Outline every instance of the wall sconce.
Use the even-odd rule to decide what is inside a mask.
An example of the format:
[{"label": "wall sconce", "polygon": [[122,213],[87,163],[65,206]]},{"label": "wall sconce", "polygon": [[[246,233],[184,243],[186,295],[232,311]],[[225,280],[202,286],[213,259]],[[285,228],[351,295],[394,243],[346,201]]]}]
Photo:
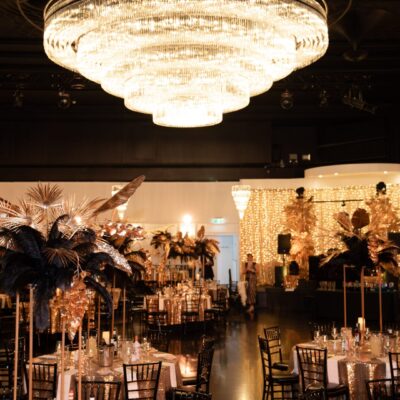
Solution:
[{"label": "wall sconce", "polygon": [[194,237],[195,235],[195,226],[193,222],[192,221],[192,216],[188,214],[187,214],[182,217],[182,222],[180,225],[180,231],[185,237],[186,233],[189,237]]}]

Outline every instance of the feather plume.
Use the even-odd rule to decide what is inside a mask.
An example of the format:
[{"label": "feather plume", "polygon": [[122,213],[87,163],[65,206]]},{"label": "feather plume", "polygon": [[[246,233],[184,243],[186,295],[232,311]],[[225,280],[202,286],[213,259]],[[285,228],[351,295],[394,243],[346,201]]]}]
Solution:
[{"label": "feather plume", "polygon": [[88,276],[84,278],[84,283],[85,283],[87,287],[91,288],[97,292],[103,299],[107,307],[108,313],[110,315],[111,315],[113,307],[112,299],[110,294],[109,293],[102,285],[97,282],[92,278]]},{"label": "feather plume", "polygon": [[113,196],[93,212],[93,217],[99,214],[115,208],[127,202],[129,199],[135,192],[145,179],[145,176],[142,175],[134,179],[126,185]]}]

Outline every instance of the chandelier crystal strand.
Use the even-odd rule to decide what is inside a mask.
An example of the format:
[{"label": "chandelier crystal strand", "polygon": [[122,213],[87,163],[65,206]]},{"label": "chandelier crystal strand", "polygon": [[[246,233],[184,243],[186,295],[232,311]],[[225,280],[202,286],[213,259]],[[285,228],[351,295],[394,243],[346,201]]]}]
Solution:
[{"label": "chandelier crystal strand", "polygon": [[238,211],[240,219],[243,219],[245,211],[246,211],[251,195],[251,187],[248,185],[235,185],[231,187],[231,192],[236,208]]},{"label": "chandelier crystal strand", "polygon": [[326,8],[315,0],[95,0],[51,0],[45,8],[44,48],[49,58],[61,66],[78,72],[87,78],[100,84],[104,90],[113,95],[124,98],[126,107],[134,111],[152,114],[154,122],[159,125],[179,127],[194,127],[212,125],[222,122],[222,114],[238,110],[247,106],[251,97],[268,91],[274,82],[285,77],[295,70],[307,66],[318,59],[326,52],[328,45],[328,34]]}]

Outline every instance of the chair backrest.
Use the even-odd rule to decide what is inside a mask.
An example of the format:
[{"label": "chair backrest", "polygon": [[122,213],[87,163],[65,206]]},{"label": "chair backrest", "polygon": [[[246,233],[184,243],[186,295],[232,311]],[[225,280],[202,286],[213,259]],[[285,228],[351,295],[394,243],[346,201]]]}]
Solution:
[{"label": "chair backrest", "polygon": [[280,362],[278,363],[282,362],[282,358],[281,337],[281,332],[279,326],[276,326],[272,327],[264,328],[264,335],[268,342],[269,352],[270,350],[271,363]]},{"label": "chair backrest", "polygon": [[214,348],[207,348],[209,349],[204,349],[198,353],[198,359],[196,381],[196,391],[204,393],[209,393],[212,365],[214,350]]},{"label": "chair backrest", "polygon": [[327,385],[327,349],[322,349],[306,347],[296,346],[296,349],[298,360],[300,376],[303,393],[309,389],[321,388],[326,389]]},{"label": "chair backrest", "polygon": [[[82,387],[81,396],[82,400],[119,400],[120,396],[120,392],[121,382],[119,381],[110,381],[112,382],[100,381],[86,380],[82,379]],[[76,385],[75,399],[78,399],[78,385]]]},{"label": "chair backrest", "polygon": [[211,337],[204,335],[202,335],[201,340],[199,352],[204,351],[202,350],[214,349],[215,341],[215,339]]},{"label": "chair backrest", "polygon": [[367,395],[369,400],[386,400],[391,399],[393,395],[392,388],[392,379],[375,379],[373,380],[365,380]]},{"label": "chair backrest", "polygon": [[52,400],[56,397],[57,383],[57,364],[37,363],[32,363],[32,387],[33,399],[42,400]]},{"label": "chair backrest", "polygon": [[269,342],[268,339],[263,338],[259,335],[258,338],[260,354],[262,365],[264,381],[267,381],[272,380],[273,375],[272,364],[273,364],[269,346]]},{"label": "chair backrest", "polygon": [[184,312],[197,313],[199,312],[200,302],[200,296],[198,295],[186,295],[183,309]]},{"label": "chair backrest", "polygon": [[157,363],[134,364],[123,364],[124,376],[124,382],[125,400],[133,399],[146,400],[156,400],[161,368],[161,362],[155,362]]},{"label": "chair backrest", "polygon": [[147,296],[146,299],[146,308],[148,312],[159,312],[159,300],[158,296]]},{"label": "chair backrest", "polygon": [[172,400],[212,400],[212,395],[207,393],[195,392],[188,391],[176,389],[172,389]]},{"label": "chair backrest", "polygon": [[336,323],[332,322],[324,322],[310,321],[309,324],[310,330],[310,334],[312,341],[314,338],[314,333],[315,331],[319,331],[321,336],[322,335],[331,335],[332,329]]},{"label": "chair backrest", "polygon": [[[5,346],[6,362],[8,370],[9,378],[9,386],[13,387],[14,376],[15,344],[15,339],[10,339],[5,341]],[[19,337],[18,340],[18,390],[21,391],[23,382],[26,374],[25,369],[25,350],[26,352],[25,343],[25,337]]]},{"label": "chair backrest", "polygon": [[162,331],[158,329],[148,329],[146,335],[149,342],[150,342],[152,347],[153,347],[159,351],[168,353],[169,349],[169,345],[170,341],[169,336],[169,332],[167,331]]},{"label": "chair backrest", "polygon": [[400,353],[398,352],[389,352],[389,361],[390,367],[391,379],[394,381],[399,381],[400,379]]}]

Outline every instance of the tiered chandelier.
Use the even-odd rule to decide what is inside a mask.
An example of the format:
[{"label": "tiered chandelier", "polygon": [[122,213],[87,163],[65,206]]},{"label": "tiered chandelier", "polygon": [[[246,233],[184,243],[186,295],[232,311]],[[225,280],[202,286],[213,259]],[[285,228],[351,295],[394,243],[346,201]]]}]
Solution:
[{"label": "tiered chandelier", "polygon": [[324,0],[72,0],[52,0],[47,4],[44,15],[45,19],[44,48],[49,58],[61,66],[80,73],[87,78],[100,84],[106,92],[124,98],[126,107],[134,111],[152,114],[154,124],[177,127],[194,127],[214,125],[221,122],[223,114],[247,107],[250,97],[268,91],[274,81],[282,79],[295,70],[311,64],[324,54],[328,46],[327,9]]}]

